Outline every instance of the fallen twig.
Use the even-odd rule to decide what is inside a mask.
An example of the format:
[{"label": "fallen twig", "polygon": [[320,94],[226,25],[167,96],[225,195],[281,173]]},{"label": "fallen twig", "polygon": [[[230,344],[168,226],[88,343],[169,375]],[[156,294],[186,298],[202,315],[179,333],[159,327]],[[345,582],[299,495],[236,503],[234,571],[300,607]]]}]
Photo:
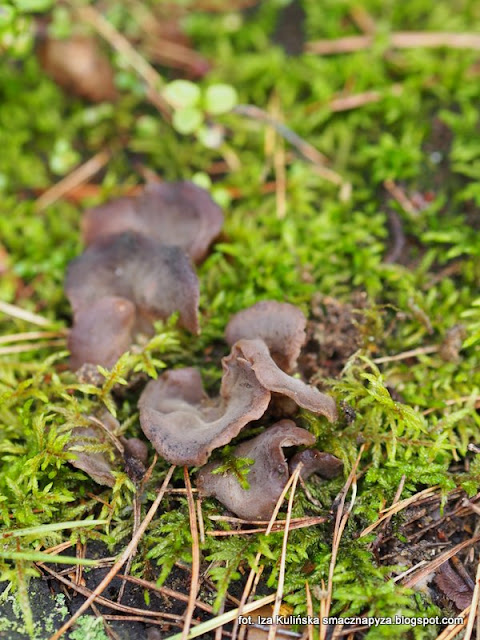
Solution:
[{"label": "fallen twig", "polygon": [[120,556],[120,557],[97,587],[71,618],[57,631],[51,636],[50,640],[58,640],[66,632],[91,604],[103,591],[118,573],[133,551],[137,547],[138,543],[149,524],[153,518],[159,506],[174,470],[176,466],[172,465],[167,473],[164,481],[155,499],[137,532],[132,538],[129,544]]},{"label": "fallen twig", "polygon": [[[388,46],[400,49],[419,48],[436,48],[443,47],[457,49],[480,49],[480,35],[476,33],[436,32],[394,32],[389,35]],[[348,36],[343,38],[319,40],[306,43],[304,51],[322,55],[330,55],[355,52],[371,48],[375,41],[375,37],[371,35],[360,35],[358,36]]]},{"label": "fallen twig", "polygon": [[192,539],[192,560],[191,581],[189,597],[187,607],[184,614],[184,625],[181,636],[182,640],[186,640],[188,636],[195,607],[195,604],[198,591],[200,570],[200,555],[198,531],[195,506],[190,479],[187,465],[184,469],[185,488],[187,489],[187,498],[189,514],[190,527]]},{"label": "fallen twig", "polygon": [[72,190],[84,183],[91,177],[104,167],[110,158],[110,153],[106,151],[101,151],[78,167],[42,194],[35,202],[35,208],[37,212],[41,212]]},{"label": "fallen twig", "polygon": [[40,326],[46,327],[50,327],[55,323],[35,313],[26,310],[14,305],[1,301],[0,302],[0,311],[8,315],[31,323]]}]

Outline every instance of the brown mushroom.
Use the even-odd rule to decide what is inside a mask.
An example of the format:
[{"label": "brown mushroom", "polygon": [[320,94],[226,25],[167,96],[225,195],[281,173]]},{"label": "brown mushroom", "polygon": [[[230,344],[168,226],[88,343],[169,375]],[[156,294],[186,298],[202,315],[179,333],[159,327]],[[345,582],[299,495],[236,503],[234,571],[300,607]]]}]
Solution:
[{"label": "brown mushroom", "polygon": [[300,471],[300,476],[305,480],[313,474],[317,474],[326,479],[331,479],[339,475],[343,468],[343,463],[341,460],[329,453],[319,451],[315,449],[306,449],[306,450],[296,453],[289,462],[289,470],[292,475],[300,463],[303,465]]},{"label": "brown mushroom", "polygon": [[232,317],[227,326],[225,332],[226,341],[231,346],[240,339],[261,339],[266,343],[275,362],[281,369],[288,372],[294,369],[302,347],[306,338],[305,328],[306,324],[306,318],[300,309],[288,303],[282,303],[272,300],[259,302],[248,308],[239,312]]},{"label": "brown mushroom", "polygon": [[197,263],[204,259],[211,243],[220,232],[223,222],[223,215],[221,209],[212,199],[207,191],[190,182],[148,183],[139,196],[119,198],[89,210],[85,215],[82,222],[84,241],[89,245],[101,238],[129,230],[141,233],[163,244],[178,246],[182,249]]},{"label": "brown mushroom", "polygon": [[55,39],[47,37],[40,42],[38,49],[39,58],[44,69],[55,81],[59,85],[71,94],[72,92],[93,102],[112,101],[118,96],[114,83],[114,72],[108,60],[100,50],[95,39],[81,35],[75,35],[67,39]]},{"label": "brown mushroom", "polygon": [[112,445],[111,452],[105,451],[93,451],[92,448],[96,447],[100,444],[105,444],[110,441],[108,435],[102,427],[95,424],[94,425],[82,427],[77,427],[72,430],[71,439],[68,444],[67,450],[75,454],[75,458],[69,461],[73,466],[83,471],[99,484],[106,485],[112,488],[116,482],[113,473],[116,455]]},{"label": "brown mushroom", "polygon": [[132,332],[135,321],[135,305],[127,299],[112,296],[108,296],[94,301],[89,305],[78,310],[75,316],[74,325],[70,332],[68,339],[68,347],[71,353],[70,366],[72,370],[76,370],[86,363],[111,368],[122,354],[129,348],[132,340]]},{"label": "brown mushroom", "polygon": [[261,385],[270,391],[286,396],[292,399],[300,406],[312,412],[326,416],[331,423],[337,419],[337,411],[335,402],[332,397],[322,393],[314,387],[308,385],[299,379],[291,377],[280,369],[274,361],[265,342],[258,340],[239,340],[232,348],[230,355],[224,359],[227,363],[233,360],[245,360],[249,363]]},{"label": "brown mushroom", "polygon": [[237,446],[234,451],[234,457],[254,460],[247,475],[248,489],[243,488],[234,473],[230,472],[223,474],[213,472],[220,466],[220,462],[211,462],[201,469],[197,477],[197,486],[201,496],[213,496],[239,517],[249,520],[267,520],[271,517],[276,504],[289,478],[289,469],[282,448],[301,445],[312,445],[315,441],[315,436],[304,429],[297,427],[292,420],[282,420],[264,431],[260,435]]},{"label": "brown mushroom", "polygon": [[125,298],[136,304],[136,330],[151,331],[152,322],[157,319],[167,319],[175,310],[179,312],[179,321],[182,326],[194,333],[198,332],[198,320],[197,313],[199,293],[198,280],[188,257],[177,247],[162,245],[148,237],[132,232],[126,232],[100,240],[91,246],[80,256],[69,264],[66,280],[66,292],[75,313],[90,306],[101,298],[115,296]]},{"label": "brown mushroom", "polygon": [[141,426],[146,436],[160,455],[172,464],[198,466],[206,463],[213,449],[224,445],[237,435],[246,424],[261,417],[267,409],[271,394],[260,384],[248,363],[240,359],[231,359],[223,362],[224,372],[219,398],[209,399],[203,389],[200,373],[196,369],[190,368],[169,371],[156,380],[150,381],[141,396],[139,403]]}]

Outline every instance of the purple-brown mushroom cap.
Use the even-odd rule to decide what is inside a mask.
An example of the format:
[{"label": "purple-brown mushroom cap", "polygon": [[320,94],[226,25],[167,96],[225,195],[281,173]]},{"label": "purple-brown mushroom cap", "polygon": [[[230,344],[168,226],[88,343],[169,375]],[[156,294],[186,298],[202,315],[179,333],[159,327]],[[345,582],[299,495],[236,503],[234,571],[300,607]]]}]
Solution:
[{"label": "purple-brown mushroom cap", "polygon": [[75,455],[75,459],[70,460],[70,464],[86,473],[99,484],[113,487],[115,483],[115,478],[112,472],[114,468],[114,463],[108,452],[91,451],[91,448],[99,444],[103,444],[108,442],[108,437],[104,430],[100,427],[96,426],[80,427],[74,428],[72,432],[72,438],[69,443],[67,450]]},{"label": "purple-brown mushroom cap", "polygon": [[204,259],[212,242],[220,233],[223,222],[223,215],[221,209],[212,199],[208,192],[192,182],[167,182],[147,184],[139,196],[119,198],[89,210],[83,218],[82,225],[84,240],[89,245],[101,238],[130,230],[143,234],[163,244],[177,246],[183,249],[196,264]]},{"label": "purple-brown mushroom cap", "polygon": [[193,333],[198,332],[198,318],[197,314],[199,294],[198,280],[189,259],[179,247],[162,245],[148,237],[132,232],[126,232],[111,237],[107,237],[93,244],[83,254],[72,261],[68,268],[65,289],[75,314],[102,298],[114,296],[126,298],[135,304],[137,313],[135,330],[151,331],[152,322],[157,319],[167,319],[173,312],[179,311],[179,324]]},{"label": "purple-brown mushroom cap", "polygon": [[196,369],[190,368],[169,371],[156,380],[150,381],[139,399],[140,421],[143,431],[158,453],[171,464],[199,466],[206,463],[213,449],[223,446],[235,437],[246,424],[261,417],[267,409],[270,399],[270,393],[260,384],[248,363],[239,359],[234,359],[224,364],[224,374],[219,398],[212,400],[204,392],[200,375]]},{"label": "purple-brown mushroom cap", "polygon": [[239,312],[232,317],[227,326],[225,332],[226,341],[231,346],[240,339],[262,339],[267,345],[273,359],[281,369],[288,372],[294,369],[302,346],[306,339],[305,329],[306,325],[306,318],[300,309],[288,303],[282,303],[272,300],[259,302],[248,308]]},{"label": "purple-brown mushroom cap", "polygon": [[72,370],[76,370],[86,363],[100,365],[107,368],[111,368],[122,354],[128,349],[132,341],[132,333],[135,322],[135,305],[127,299],[109,296],[94,301],[89,305],[78,310],[74,319],[74,325],[69,334],[68,341],[68,347],[71,353],[70,366]]},{"label": "purple-brown mushroom cap", "polygon": [[234,359],[246,360],[253,370],[260,384],[270,391],[284,395],[291,398],[300,406],[312,412],[326,416],[331,423],[337,419],[337,411],[334,399],[330,396],[322,393],[314,387],[308,385],[299,379],[291,377],[280,369],[273,360],[266,344],[261,340],[239,340],[232,348],[230,355],[223,360],[227,362]]},{"label": "purple-brown mushroom cap", "polygon": [[198,472],[197,485],[201,496],[213,496],[236,515],[247,520],[270,520],[277,502],[289,478],[289,468],[281,448],[302,445],[312,445],[315,441],[315,436],[304,429],[297,427],[292,420],[282,420],[264,431],[260,435],[237,446],[234,451],[234,456],[238,458],[248,458],[254,460],[247,475],[248,489],[243,489],[234,473],[217,474],[211,473],[219,466],[218,462],[209,463]]},{"label": "purple-brown mushroom cap", "polygon": [[295,454],[289,462],[289,470],[292,475],[301,462],[302,466],[300,476],[305,480],[313,474],[317,474],[326,479],[331,479],[340,474],[343,468],[343,463],[341,460],[329,453],[319,451],[315,449],[306,449]]}]

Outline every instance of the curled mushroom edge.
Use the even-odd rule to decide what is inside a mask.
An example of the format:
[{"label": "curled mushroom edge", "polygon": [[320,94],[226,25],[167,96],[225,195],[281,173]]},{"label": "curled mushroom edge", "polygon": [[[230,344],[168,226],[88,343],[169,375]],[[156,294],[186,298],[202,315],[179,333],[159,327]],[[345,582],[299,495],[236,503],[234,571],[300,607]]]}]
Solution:
[{"label": "curled mushroom edge", "polygon": [[308,462],[307,450],[298,453],[292,458],[293,468],[291,468],[284,455],[283,448],[295,446],[312,446],[316,439],[312,433],[299,427],[292,420],[282,420],[267,428],[259,435],[238,445],[233,451],[233,455],[238,458],[248,458],[254,461],[247,474],[248,489],[242,486],[234,472],[215,473],[221,462],[210,462],[200,470],[197,476],[197,487],[201,497],[211,496],[217,499],[228,509],[244,520],[269,520],[293,470],[300,463],[307,463],[305,470],[300,472],[303,480],[313,473],[321,473],[324,469],[326,477],[331,477],[335,465],[335,476],[342,467],[341,461],[328,454],[317,452],[312,456],[316,463]]}]

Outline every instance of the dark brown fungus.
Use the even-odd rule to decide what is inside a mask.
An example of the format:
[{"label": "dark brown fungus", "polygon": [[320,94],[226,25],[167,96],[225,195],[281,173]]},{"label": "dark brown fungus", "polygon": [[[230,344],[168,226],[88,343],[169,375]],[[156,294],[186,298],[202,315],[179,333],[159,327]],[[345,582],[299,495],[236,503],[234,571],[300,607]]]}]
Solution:
[{"label": "dark brown fungus", "polygon": [[249,470],[247,478],[249,489],[243,489],[234,473],[216,474],[212,472],[219,466],[219,462],[210,463],[200,470],[197,479],[197,486],[201,496],[214,496],[230,510],[242,518],[249,520],[269,520],[276,504],[289,478],[289,468],[281,448],[302,445],[312,445],[315,441],[315,436],[309,432],[296,426],[294,422],[289,420],[282,420],[267,429],[260,435],[237,446],[234,451],[234,456],[238,458],[248,458],[254,461]]},{"label": "dark brown fungus", "polygon": [[76,35],[66,39],[44,38],[40,43],[38,49],[39,58],[44,69],[54,80],[60,86],[70,93],[74,93],[93,102],[112,101],[118,96],[114,83],[114,72],[108,60],[99,49],[96,40],[88,36]]},{"label": "dark brown fungus", "polygon": [[104,485],[113,487],[115,483],[115,478],[112,472],[115,465],[115,457],[113,453],[114,450],[113,443],[111,448],[112,454],[107,451],[93,451],[92,449],[100,444],[104,444],[111,442],[105,430],[96,425],[84,427],[77,427],[73,429],[67,450],[75,455],[75,459],[69,461],[75,467],[85,472],[98,483]]},{"label": "dark brown fungus", "polygon": [[231,346],[240,339],[261,339],[266,343],[275,362],[281,369],[288,372],[294,369],[302,347],[306,338],[305,328],[306,324],[306,318],[300,309],[288,303],[282,303],[271,300],[267,300],[258,303],[233,315],[226,328],[225,335],[227,343]]},{"label": "dark brown fungus", "polygon": [[329,421],[334,422],[338,416],[335,402],[332,397],[322,393],[314,387],[308,385],[299,379],[289,376],[278,367],[270,355],[267,345],[261,340],[239,340],[232,348],[230,355],[223,360],[228,362],[232,360],[245,359],[251,366],[260,384],[270,391],[292,398],[298,405],[314,413],[322,414],[327,417]]},{"label": "dark brown fungus", "polygon": [[135,330],[151,331],[152,322],[157,319],[165,319],[178,310],[180,324],[193,333],[198,332],[198,319],[197,315],[199,292],[198,280],[189,259],[179,247],[161,245],[151,238],[132,232],[126,232],[100,240],[91,246],[80,256],[72,261],[68,268],[66,280],[66,292],[75,314],[105,297],[117,296],[128,299],[135,304],[137,313]]},{"label": "dark brown fungus", "polygon": [[315,449],[306,449],[306,450],[296,453],[289,462],[289,469],[291,475],[301,462],[302,466],[300,473],[301,477],[305,480],[313,474],[317,474],[324,478],[329,479],[333,478],[340,474],[343,468],[343,463],[341,460],[329,453],[321,452]]},{"label": "dark brown fungus", "polygon": [[261,417],[267,409],[271,394],[260,384],[248,363],[241,359],[223,360],[224,373],[219,397],[215,399],[208,398],[203,389],[200,373],[196,369],[190,368],[169,371],[156,380],[150,381],[141,396],[139,403],[141,426],[146,436],[160,455],[172,464],[201,466],[206,463],[213,449],[224,445],[237,435],[246,424]]},{"label": "dark brown fungus", "polygon": [[70,366],[72,370],[76,370],[86,363],[100,365],[107,368],[111,368],[122,354],[129,348],[132,340],[132,332],[135,322],[135,307],[133,303],[123,298],[108,296],[95,301],[91,304],[82,308],[75,314],[74,325],[70,332],[68,339],[68,347],[71,353]]},{"label": "dark brown fungus", "polygon": [[84,240],[88,245],[101,238],[129,230],[139,232],[163,244],[178,246],[182,249],[197,263],[203,260],[211,243],[220,232],[223,222],[223,215],[221,209],[212,199],[207,191],[190,182],[179,182],[167,183],[148,183],[139,196],[119,198],[87,211],[82,222]]}]

